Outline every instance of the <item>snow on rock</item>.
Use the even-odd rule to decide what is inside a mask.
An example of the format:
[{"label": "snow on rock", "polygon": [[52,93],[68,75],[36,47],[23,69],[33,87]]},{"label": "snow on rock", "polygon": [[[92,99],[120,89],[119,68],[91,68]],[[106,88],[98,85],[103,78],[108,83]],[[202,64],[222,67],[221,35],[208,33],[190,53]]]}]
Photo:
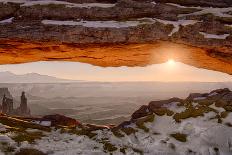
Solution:
[{"label": "snow on rock", "polygon": [[158,19],[154,19],[161,23],[166,24],[164,25],[168,25],[170,24],[174,26],[174,27],[172,31],[168,36],[172,36],[174,34],[179,31],[181,25],[182,26],[193,25],[197,23],[198,22],[200,21],[194,20],[185,20],[171,21],[164,20]]},{"label": "snow on rock", "polygon": [[219,94],[216,92],[212,92],[214,93],[211,93],[207,96],[211,97]]},{"label": "snow on rock", "polygon": [[183,106],[180,106],[176,105],[180,102],[172,102],[163,106],[164,107],[165,107],[172,111],[176,113],[180,113],[186,110],[187,109]]},{"label": "snow on rock", "polygon": [[[232,7],[226,8],[221,8],[205,7],[191,7],[190,8],[201,9],[200,11],[192,12],[194,13],[185,14],[181,14],[177,17],[184,17],[192,15],[200,15],[213,14],[215,16],[220,17],[231,18],[232,16],[232,15],[226,13],[232,11]],[[188,7],[186,7],[188,8],[190,7]]]},{"label": "snow on rock", "polygon": [[12,140],[9,136],[2,134],[0,134],[0,141],[1,143],[5,142],[3,143],[8,143],[12,142]]},{"label": "snow on rock", "polygon": [[9,3],[24,3],[30,1],[28,0],[0,0],[0,3],[6,3],[4,4]]},{"label": "snow on rock", "polygon": [[201,9],[203,8],[199,7],[195,7],[183,6],[178,4],[172,3],[166,3],[166,4],[180,8],[185,8],[183,9],[188,8]]},{"label": "snow on rock", "polygon": [[232,113],[229,113],[227,117],[226,118],[225,117],[223,121],[226,123],[231,123],[232,125]]},{"label": "snow on rock", "polygon": [[[166,108],[173,111],[174,115],[170,116],[165,115],[159,116],[154,113],[154,121],[139,122],[144,119],[138,119],[137,122],[132,122],[128,125],[120,130],[116,130],[124,136],[117,135],[113,130],[107,129],[92,131],[93,136],[89,136],[88,131],[78,127],[75,129],[79,132],[65,132],[65,130],[52,128],[52,132],[47,132],[45,136],[31,144],[29,143],[15,144],[18,149],[23,148],[32,148],[37,149],[47,154],[56,155],[64,155],[62,154],[74,155],[78,154],[83,155],[107,155],[112,153],[112,155],[122,155],[121,149],[124,148],[125,155],[139,154],[138,152],[143,152],[140,154],[148,155],[190,155],[194,154],[201,155],[232,155],[232,129],[228,123],[232,123],[232,113],[229,111],[225,112],[229,115],[219,119],[223,120],[220,122],[218,121],[220,116],[226,110],[220,107],[216,107],[214,103],[207,107],[215,109],[210,111],[204,109],[204,113],[198,115],[194,115],[190,117],[184,111],[189,112],[189,104],[196,109],[204,106],[196,101],[186,104],[178,104],[178,102],[173,102],[166,106]],[[183,118],[180,123],[175,121],[175,114],[182,114]],[[0,141],[8,141],[12,140],[6,135],[1,134],[0,137]],[[131,134],[126,134],[123,129],[132,129]],[[184,140],[180,140],[172,134],[181,136],[179,138],[184,138]],[[32,129],[25,130],[29,133],[36,131]],[[106,147],[113,149],[112,152],[106,149]],[[201,100],[206,98],[196,98]],[[79,134],[80,131],[85,134]]]},{"label": "snow on rock", "polygon": [[198,32],[204,36],[204,38],[209,39],[221,39],[221,40],[225,39],[231,35],[229,34],[218,35],[214,34],[210,34],[202,32]]},{"label": "snow on rock", "polygon": [[42,23],[46,25],[59,25],[76,26],[80,26],[96,28],[115,28],[132,27],[137,26],[143,24],[150,24],[155,23],[155,20],[149,18],[143,19],[144,18],[133,21],[83,21],[85,20],[79,21],[67,21],[49,20],[43,20]]},{"label": "snow on rock", "polygon": [[158,4],[154,1],[150,3],[153,5],[155,5]]},{"label": "snow on rock", "polygon": [[7,130],[4,125],[3,126],[0,122],[0,132],[6,131]]},{"label": "snow on rock", "polygon": [[0,24],[5,24],[14,22],[13,21],[14,17],[13,17],[0,21]]},{"label": "snow on rock", "polygon": [[61,5],[65,5],[67,7],[71,7],[86,8],[97,7],[106,8],[113,7],[116,5],[114,4],[98,3],[82,3],[80,4],[67,2],[63,1],[49,0],[40,0],[38,1],[28,1],[21,5],[21,7],[37,5],[47,5],[52,4]]},{"label": "snow on rock", "polygon": [[[45,137],[40,140],[39,140],[35,143],[38,143],[33,147],[45,152],[54,152],[49,154],[59,155],[68,154],[68,155],[83,154],[83,155],[86,154],[90,155],[94,154],[98,155],[105,154],[103,150],[102,149],[102,144],[98,143],[95,141],[90,139],[86,136],[80,136],[72,134],[69,134],[65,133],[61,134],[59,130],[55,131],[52,131],[49,135],[48,137]],[[93,149],[95,148],[101,148],[99,149]]]},{"label": "snow on rock", "polygon": [[51,127],[51,121],[42,121],[41,120],[40,125],[49,127],[50,125]]},{"label": "snow on rock", "polygon": [[181,14],[177,17],[184,17],[192,15],[198,15],[213,14],[215,16],[220,17],[231,18],[232,16],[232,15],[228,14],[227,13],[231,11],[232,11],[232,7],[225,8],[221,8],[207,7],[199,7],[201,6],[195,7],[183,6],[178,4],[170,3],[166,3],[166,4],[174,6],[180,8],[187,8],[196,9],[200,10],[192,13],[186,14]]},{"label": "snow on rock", "polygon": [[196,97],[192,100],[198,101],[199,100],[203,100],[207,98],[205,97]]},{"label": "snow on rock", "polygon": [[32,121],[32,123],[38,124],[44,126],[50,127],[51,125],[51,121]]},{"label": "snow on rock", "polygon": [[222,112],[226,110],[225,109],[221,107],[217,107],[216,108],[215,103],[209,106],[209,107],[214,109],[218,111],[218,112]]},{"label": "snow on rock", "polygon": [[227,25],[224,25],[232,28],[232,25],[225,24]]}]

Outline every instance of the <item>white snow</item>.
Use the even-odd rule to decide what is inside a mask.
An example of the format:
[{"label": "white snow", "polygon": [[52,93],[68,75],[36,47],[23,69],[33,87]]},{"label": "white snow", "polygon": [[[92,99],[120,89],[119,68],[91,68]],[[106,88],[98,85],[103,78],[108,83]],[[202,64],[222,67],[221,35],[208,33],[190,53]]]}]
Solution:
[{"label": "white snow", "polygon": [[198,101],[199,100],[203,100],[207,98],[205,97],[196,97],[192,100]]},{"label": "white snow", "polygon": [[40,125],[45,126],[49,126],[47,127],[51,126],[51,121],[42,121],[41,120]]},{"label": "white snow", "polygon": [[202,32],[198,32],[204,36],[204,38],[211,39],[221,39],[221,40],[225,39],[229,36],[231,35],[229,34],[218,35],[214,34],[210,34]]},{"label": "white snow", "polygon": [[150,3],[153,5],[155,5],[158,4],[154,1]]},{"label": "white snow", "polygon": [[226,111],[225,110],[225,109],[221,107],[217,107],[216,108],[215,103],[209,106],[209,107],[214,109],[221,113],[222,112]]},{"label": "white snow", "polygon": [[[140,149],[144,155],[194,155],[192,154],[201,155],[232,155],[232,132],[231,127],[226,126],[224,123],[228,122],[232,122],[232,112],[224,119],[222,124],[218,123],[216,119],[212,119],[219,113],[211,111],[212,112],[205,113],[204,116],[199,116],[195,118],[188,118],[183,120],[179,123],[175,122],[172,116],[159,116],[155,115],[154,121],[145,123],[144,126],[150,130],[146,132],[133,123],[127,126],[139,130],[133,134],[127,135],[121,131],[121,133],[125,135],[124,137],[116,137],[111,131],[106,129],[95,131],[96,135],[94,138],[90,139],[89,137],[82,135],[77,135],[69,133],[62,133],[60,129],[54,129],[36,142],[31,144],[24,142],[20,145],[14,144],[18,149],[24,147],[37,149],[42,151],[47,154],[56,155],[61,155],[65,154],[70,155],[74,155],[78,154],[83,155],[107,155],[111,153],[107,152],[104,152],[104,149],[102,141],[110,143],[118,148],[112,155],[122,155],[119,148],[127,147],[125,155],[136,155],[132,148]],[[187,135],[187,141],[182,143],[169,135],[173,133],[179,133]],[[6,135],[0,135],[0,141],[13,141]],[[177,103],[174,102],[166,107],[176,110]],[[216,107],[214,104],[210,106],[219,112],[223,112],[223,108]],[[32,132],[37,131],[32,129],[28,129],[27,132]],[[214,148],[219,148],[217,153]],[[194,153],[189,153],[190,149]],[[171,146],[174,146],[174,150]]]},{"label": "white snow", "polygon": [[166,4],[174,6],[181,8],[189,8],[196,9],[200,10],[192,13],[186,14],[182,14],[177,17],[183,17],[193,15],[198,15],[213,14],[215,16],[219,17],[223,17],[227,18],[225,17],[231,18],[232,16],[232,15],[228,14],[227,13],[227,12],[232,11],[232,7],[225,8],[221,8],[207,7],[199,7],[201,6],[195,7],[183,6],[178,4],[170,3],[166,3]]},{"label": "white snow", "polygon": [[5,4],[10,2],[13,3],[24,3],[30,0],[0,0],[0,3],[5,3]]},{"label": "white snow", "polygon": [[229,113],[227,117],[222,120],[226,123],[231,123],[232,125],[232,113]]},{"label": "white snow", "polygon": [[166,4],[180,8],[190,8],[199,9],[203,9],[200,7],[195,7],[183,6],[178,4],[172,3],[166,3]]},{"label": "white snow", "polygon": [[187,109],[183,106],[180,106],[176,105],[180,102],[174,102],[167,104],[162,107],[165,107],[172,111],[176,113],[180,113],[186,110]]},{"label": "white snow", "polygon": [[171,21],[164,20],[158,19],[154,19],[161,23],[166,24],[164,25],[168,25],[170,24],[174,26],[174,27],[172,31],[168,36],[172,36],[174,34],[179,31],[181,25],[182,26],[193,25],[197,23],[198,22],[200,21],[194,20],[185,20]]},{"label": "white snow", "polygon": [[96,28],[116,28],[131,27],[140,25],[145,24],[151,24],[156,22],[156,21],[150,18],[142,18],[135,21],[83,21],[85,20],[79,21],[67,21],[49,20],[43,20],[42,23],[46,25],[61,25],[76,26],[80,26]]},{"label": "white snow", "polygon": [[[220,17],[231,18],[232,16],[232,15],[228,14],[227,13],[227,12],[232,11],[232,7],[225,8],[221,8],[205,7],[189,7],[191,8],[200,9],[202,10],[191,13],[187,14],[182,14],[177,17],[183,17],[193,15],[198,15],[213,14],[215,16]],[[189,8],[188,6],[187,8]]]},{"label": "white snow", "polygon": [[13,17],[0,21],[0,24],[3,24],[12,23],[12,22],[14,18],[15,17]]},{"label": "white snow", "polygon": [[32,121],[32,123],[38,124],[43,126],[47,126],[47,127],[51,126],[51,121]]},{"label": "white snow", "polygon": [[[141,129],[138,128],[133,124],[129,126],[139,130],[135,134],[127,135],[123,137],[117,137],[113,135],[111,131],[107,130],[99,130],[94,132],[98,135],[94,138],[96,139],[91,139],[86,136],[79,136],[74,134],[62,133],[58,130],[54,130],[45,137],[41,139],[36,141],[36,143],[32,144],[23,143],[21,147],[31,147],[53,155],[64,155],[62,154],[74,155],[78,154],[83,155],[106,155],[110,153],[104,152],[103,145],[101,142],[102,139],[107,139],[107,141],[117,147],[127,147],[126,154],[127,155],[137,154],[131,149],[134,148],[144,151],[144,155],[181,155],[179,154],[192,155],[188,153],[189,149],[197,154],[216,155],[213,148],[215,147],[219,148],[220,155],[228,155],[232,153],[230,144],[232,139],[232,132],[231,128],[219,123],[215,120],[209,119],[213,117],[217,114],[214,112],[210,112],[201,117],[193,118],[189,118],[184,120],[180,123],[176,123],[171,116],[155,116],[154,122],[145,123],[145,125],[149,130],[149,132],[145,132]],[[187,135],[187,142],[181,142],[169,136],[173,133],[182,133]],[[122,155],[122,153],[118,150],[112,153],[114,155]],[[170,148],[171,145],[175,145],[175,149]],[[160,133],[158,134],[152,134],[154,133]]]},{"label": "white snow", "polygon": [[105,8],[114,7],[115,5],[115,4],[99,3],[82,3],[80,4],[67,2],[63,1],[49,0],[40,0],[38,1],[31,1],[25,2],[25,3],[21,5],[21,7],[37,5],[47,5],[52,4],[61,5],[65,5],[67,7],[72,7],[85,8],[98,7]]},{"label": "white snow", "polygon": [[0,122],[0,132],[6,131],[7,130],[4,125],[3,126]]},{"label": "white snow", "polygon": [[232,25],[225,24],[227,25],[224,25],[232,28]]},{"label": "white snow", "polygon": [[212,92],[214,93],[211,93],[207,96],[211,97],[214,96],[218,94],[217,92]]},{"label": "white snow", "polygon": [[7,143],[11,143],[12,141],[12,140],[9,136],[2,134],[0,134],[0,142],[2,142],[3,144],[3,142]]}]

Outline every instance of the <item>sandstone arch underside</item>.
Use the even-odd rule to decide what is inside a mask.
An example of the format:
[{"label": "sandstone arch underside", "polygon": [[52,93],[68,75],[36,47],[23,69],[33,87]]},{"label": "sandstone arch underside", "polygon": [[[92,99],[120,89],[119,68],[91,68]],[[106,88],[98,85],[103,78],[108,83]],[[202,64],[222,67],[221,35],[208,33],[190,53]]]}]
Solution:
[{"label": "sandstone arch underside", "polygon": [[203,0],[196,4],[190,0],[180,2],[172,0],[158,1],[135,1],[127,0],[98,2],[81,4],[76,0],[58,1],[46,3],[38,1],[32,2],[8,0],[4,2],[0,1],[0,64],[9,64],[39,61],[77,61],[105,67],[110,66],[143,66],[165,62],[169,59],[174,59],[183,63],[198,67],[232,74],[232,3],[225,0],[216,0],[213,4],[208,0]]}]

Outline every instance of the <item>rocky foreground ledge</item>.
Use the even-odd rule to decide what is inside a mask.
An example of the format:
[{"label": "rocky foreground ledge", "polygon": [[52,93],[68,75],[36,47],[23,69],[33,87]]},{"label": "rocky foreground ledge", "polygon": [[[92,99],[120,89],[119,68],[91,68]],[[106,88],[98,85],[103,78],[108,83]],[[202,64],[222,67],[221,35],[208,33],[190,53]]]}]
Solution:
[{"label": "rocky foreground ledge", "polygon": [[[220,71],[232,74],[232,2],[229,0],[202,0],[198,1],[188,0],[183,1],[173,0],[158,0],[154,1],[130,0],[64,0],[55,1],[53,0],[45,1],[18,0],[0,0],[0,64],[29,62],[43,60],[60,60],[85,62],[101,66],[142,66],[154,63],[161,63],[172,57],[182,62],[199,67]],[[166,50],[171,50],[171,52],[166,52],[163,48],[164,43]],[[174,43],[175,48],[171,48]]]},{"label": "rocky foreground ledge", "polygon": [[74,119],[59,115],[51,115],[40,118],[32,118],[12,117],[4,115],[0,115],[0,154],[33,155],[31,154],[42,155],[50,154],[59,155],[65,154],[74,155],[78,154],[85,155],[103,155],[108,154],[121,155],[126,154],[151,155],[158,155],[162,154],[171,155],[178,155],[182,154],[189,155],[195,154],[214,155],[230,155],[232,151],[232,92],[228,89],[219,89],[210,92],[201,94],[199,93],[190,94],[186,99],[172,98],[168,100],[156,101],[149,102],[149,105],[144,105],[132,114],[131,120],[124,122],[117,126],[109,125],[103,126],[99,126],[92,124],[81,123]]}]

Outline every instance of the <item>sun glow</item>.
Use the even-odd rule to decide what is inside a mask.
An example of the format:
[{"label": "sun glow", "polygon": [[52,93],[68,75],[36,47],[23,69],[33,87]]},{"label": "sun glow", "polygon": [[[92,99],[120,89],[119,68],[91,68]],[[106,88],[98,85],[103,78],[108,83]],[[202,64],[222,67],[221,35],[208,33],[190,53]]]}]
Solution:
[{"label": "sun glow", "polygon": [[170,67],[171,66],[175,65],[175,60],[171,59],[169,59],[167,63]]}]

